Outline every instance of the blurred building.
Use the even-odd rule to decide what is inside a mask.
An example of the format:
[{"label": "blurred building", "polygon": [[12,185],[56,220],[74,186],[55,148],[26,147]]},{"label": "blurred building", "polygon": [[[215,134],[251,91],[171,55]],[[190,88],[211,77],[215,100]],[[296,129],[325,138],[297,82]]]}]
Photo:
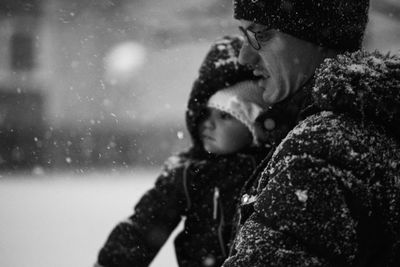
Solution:
[{"label": "blurred building", "polygon": [[167,4],[162,1],[66,0],[1,0],[0,7],[0,130],[2,145],[0,149],[0,169],[19,168],[35,168],[109,166],[144,164],[159,164],[171,152],[180,150],[188,144],[184,121],[184,114],[187,98],[198,68],[212,40],[225,33],[227,28],[232,27],[230,11],[230,1],[208,1],[199,5],[197,1],[171,1]]},{"label": "blurred building", "polygon": [[26,165],[26,164],[39,162],[42,153],[41,146],[36,143],[43,135],[44,126],[43,117],[44,94],[42,84],[38,75],[39,68],[37,54],[37,33],[40,29],[40,21],[42,14],[40,3],[36,1],[22,2],[24,1],[0,1],[0,73],[0,166]]},{"label": "blurred building", "polygon": [[[189,141],[185,128],[184,115],[187,98],[198,69],[211,41],[225,34],[237,33],[237,24],[232,18],[231,0],[214,0],[208,1],[188,0],[0,0],[0,169],[11,169],[27,168],[31,169],[70,167],[80,169],[95,167],[129,166],[141,164],[159,164],[172,152],[180,150],[188,145]],[[398,50],[400,7],[398,0],[373,1],[370,23],[365,40],[367,49]]]}]

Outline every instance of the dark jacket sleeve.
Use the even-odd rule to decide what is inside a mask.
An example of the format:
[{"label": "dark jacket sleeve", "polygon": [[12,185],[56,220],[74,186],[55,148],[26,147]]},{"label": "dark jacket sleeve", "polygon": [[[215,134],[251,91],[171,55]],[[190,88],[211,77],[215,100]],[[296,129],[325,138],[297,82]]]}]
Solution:
[{"label": "dark jacket sleeve", "polygon": [[330,142],[327,136],[327,131],[317,127],[308,127],[312,132],[299,128],[294,131],[280,145],[262,175],[260,180],[257,198],[254,205],[254,211],[244,223],[235,239],[234,252],[224,263],[223,267],[253,266],[350,266],[354,260],[357,250],[357,224],[352,215],[349,205],[348,185],[357,180],[351,171],[343,166],[339,166],[331,156],[336,153],[346,161],[346,154],[340,152],[334,143],[323,143]]},{"label": "dark jacket sleeve", "polygon": [[108,267],[136,266],[134,267],[148,266],[168,238],[171,233],[180,221],[184,209],[185,201],[182,191],[182,176],[185,169],[185,165],[182,158],[178,157],[171,157],[166,163],[163,171],[156,181],[155,186],[146,193],[135,206],[134,214],[124,221],[120,222],[112,231],[105,244],[101,249],[98,256],[98,262],[101,266]]},{"label": "dark jacket sleeve", "polygon": [[[313,164],[308,169],[305,165],[310,164],[309,160],[297,158],[288,163],[287,167],[273,177],[258,197],[254,207],[255,211],[245,223],[236,239],[236,253],[225,263],[224,267],[240,266],[347,266],[356,248],[355,237],[355,225],[351,217],[339,184],[335,181],[338,177],[335,173],[335,169],[326,168],[326,166]],[[336,262],[333,265],[327,263]]]}]

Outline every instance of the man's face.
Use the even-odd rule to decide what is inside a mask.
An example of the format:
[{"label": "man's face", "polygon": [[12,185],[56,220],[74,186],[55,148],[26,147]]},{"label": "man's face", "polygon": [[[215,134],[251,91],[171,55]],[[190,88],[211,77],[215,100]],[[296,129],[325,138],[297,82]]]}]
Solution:
[{"label": "man's face", "polygon": [[252,135],[246,126],[241,122],[227,113],[210,107],[208,116],[200,125],[199,132],[204,148],[207,152],[217,154],[228,154],[236,152],[247,146],[250,146],[252,142]]},{"label": "man's face", "polygon": [[259,46],[257,51],[250,43],[245,35],[245,41],[239,55],[239,62],[242,64],[248,64],[254,67],[254,74],[260,77],[259,86],[264,88],[263,97],[264,101],[268,104],[273,104],[283,100],[298,89],[310,78],[321,61],[321,48],[311,43],[299,39],[287,34],[272,29],[268,29],[263,25],[244,20],[240,21],[241,26],[245,31],[248,30],[256,34],[257,40]]}]

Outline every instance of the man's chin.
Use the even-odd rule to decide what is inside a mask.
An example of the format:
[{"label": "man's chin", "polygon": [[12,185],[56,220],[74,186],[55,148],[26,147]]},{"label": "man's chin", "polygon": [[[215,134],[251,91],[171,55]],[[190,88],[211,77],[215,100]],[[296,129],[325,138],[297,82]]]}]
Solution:
[{"label": "man's chin", "polygon": [[258,85],[262,88],[263,88],[263,95],[262,95],[264,102],[266,102],[268,104],[273,104],[277,102],[277,99],[279,94],[275,88],[276,88],[276,86],[272,79],[270,78],[266,79],[262,79],[258,81]]},{"label": "man's chin", "polygon": [[285,97],[281,96],[279,93],[279,92],[274,91],[274,92],[267,94],[263,94],[263,98],[264,102],[268,105],[273,105],[285,99]]},{"label": "man's chin", "polygon": [[279,95],[277,91],[278,90],[271,90],[271,88],[268,89],[270,90],[265,89],[263,94],[262,97],[265,103],[269,105],[275,104],[275,103],[279,102]]},{"label": "man's chin", "polygon": [[257,81],[259,87],[264,89],[265,91],[267,87],[268,89],[268,79],[262,78],[263,79],[259,79],[258,82]]}]

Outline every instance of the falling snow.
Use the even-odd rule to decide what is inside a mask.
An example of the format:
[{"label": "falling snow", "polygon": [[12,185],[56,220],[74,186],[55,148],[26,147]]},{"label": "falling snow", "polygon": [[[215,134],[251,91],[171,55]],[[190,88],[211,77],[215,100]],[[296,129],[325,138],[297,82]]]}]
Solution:
[{"label": "falling snow", "polygon": [[307,201],[308,197],[307,192],[309,191],[305,190],[299,190],[299,189],[295,191],[295,195],[296,195],[299,201],[305,203]]}]

